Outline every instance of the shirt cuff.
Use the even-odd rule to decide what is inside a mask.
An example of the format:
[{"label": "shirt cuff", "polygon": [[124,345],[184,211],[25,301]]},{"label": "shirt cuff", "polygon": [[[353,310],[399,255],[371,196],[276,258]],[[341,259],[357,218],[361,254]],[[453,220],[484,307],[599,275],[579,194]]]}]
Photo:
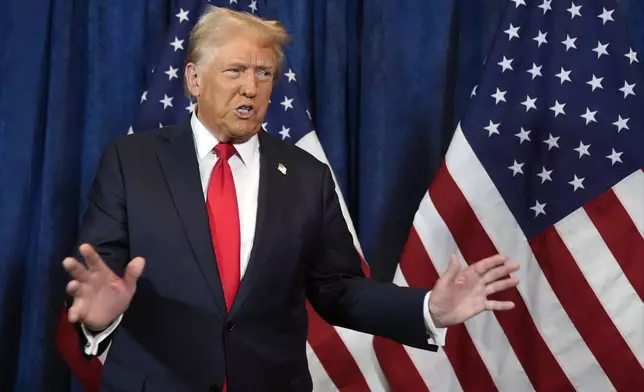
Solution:
[{"label": "shirt cuff", "polygon": [[434,324],[432,320],[431,316],[429,312],[429,300],[431,293],[431,289],[426,295],[424,299],[423,306],[423,310],[424,318],[428,336],[428,343],[439,346],[444,346],[445,344],[447,329],[446,327],[442,328],[437,328]]},{"label": "shirt cuff", "polygon": [[98,348],[101,343],[110,336],[117,327],[122,320],[123,314],[122,314],[103,331],[97,333],[93,333],[83,324],[81,324],[81,328],[84,335],[87,341],[84,349],[86,355],[96,356],[98,352]]}]

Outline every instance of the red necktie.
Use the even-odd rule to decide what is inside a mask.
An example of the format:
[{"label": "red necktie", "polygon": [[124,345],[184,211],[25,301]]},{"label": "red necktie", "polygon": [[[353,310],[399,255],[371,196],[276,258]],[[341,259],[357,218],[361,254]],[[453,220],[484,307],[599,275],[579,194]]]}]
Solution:
[{"label": "red necktie", "polygon": [[213,245],[217,261],[221,281],[223,288],[227,309],[230,310],[240,283],[240,225],[237,199],[233,175],[228,161],[236,152],[234,146],[228,143],[220,143],[215,146],[214,150],[219,158],[213,169],[209,183],[207,197],[207,205]]}]

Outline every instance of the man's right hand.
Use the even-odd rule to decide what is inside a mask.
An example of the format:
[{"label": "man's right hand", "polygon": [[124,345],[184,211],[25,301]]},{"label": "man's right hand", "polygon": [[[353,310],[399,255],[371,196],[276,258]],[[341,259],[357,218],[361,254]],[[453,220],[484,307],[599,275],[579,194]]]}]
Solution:
[{"label": "man's right hand", "polygon": [[142,257],[133,258],[127,266],[123,279],[115,274],[104,262],[98,253],[89,244],[82,244],[79,249],[86,263],[87,267],[73,258],[66,258],[63,262],[63,266],[73,279],[67,284],[67,292],[74,298],[72,306],[68,309],[68,318],[71,323],[80,322],[90,329],[98,331],[104,329],[128,308],[136,289],[137,281],[143,270],[145,261]]}]

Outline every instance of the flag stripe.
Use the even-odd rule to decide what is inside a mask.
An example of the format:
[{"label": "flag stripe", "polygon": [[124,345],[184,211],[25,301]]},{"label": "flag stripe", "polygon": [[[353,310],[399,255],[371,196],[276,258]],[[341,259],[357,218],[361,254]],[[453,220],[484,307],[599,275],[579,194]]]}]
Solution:
[{"label": "flag stripe", "polygon": [[617,197],[620,201],[630,217],[633,221],[641,236],[644,236],[644,172],[641,170],[637,170],[614,186],[613,189]]},{"label": "flag stripe", "polygon": [[373,342],[376,355],[389,384],[391,391],[396,391],[411,390],[420,392],[429,391],[423,379],[416,368],[414,363],[403,346],[391,340],[379,337],[375,337]]},{"label": "flag stripe", "polygon": [[326,372],[322,364],[315,353],[308,340],[307,339],[306,347],[308,366],[313,383],[313,392],[334,392],[338,391],[333,382]]},{"label": "flag stripe", "polygon": [[[619,390],[629,390],[628,372],[622,372],[628,368],[627,363],[638,364],[625,342],[619,337],[619,333],[606,313],[580,271],[568,249],[561,239],[555,228],[553,227],[531,240],[531,247],[543,271],[570,318],[575,324],[584,341],[571,341],[571,345],[581,345],[585,343],[599,362],[602,368],[597,368],[594,362],[589,363],[588,358],[571,353],[570,355],[578,361],[576,373],[584,375],[585,383],[581,386],[588,390],[613,390],[613,386]],[[606,384],[596,376],[604,372],[609,377],[612,384]]]}]

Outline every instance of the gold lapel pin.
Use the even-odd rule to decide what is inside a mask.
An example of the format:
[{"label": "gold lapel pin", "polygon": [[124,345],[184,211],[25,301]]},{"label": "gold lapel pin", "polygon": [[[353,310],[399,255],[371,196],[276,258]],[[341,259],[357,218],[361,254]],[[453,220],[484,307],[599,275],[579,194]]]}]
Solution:
[{"label": "gold lapel pin", "polygon": [[278,166],[278,170],[284,175],[286,175],[287,169],[282,163],[279,163]]}]

